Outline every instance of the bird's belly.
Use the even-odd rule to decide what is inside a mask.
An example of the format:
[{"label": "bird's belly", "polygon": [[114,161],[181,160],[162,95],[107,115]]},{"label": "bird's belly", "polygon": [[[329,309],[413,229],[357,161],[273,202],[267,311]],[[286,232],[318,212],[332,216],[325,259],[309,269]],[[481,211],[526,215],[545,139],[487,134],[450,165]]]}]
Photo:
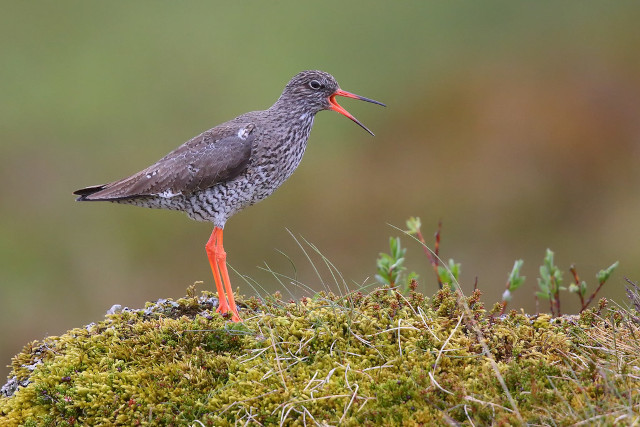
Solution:
[{"label": "bird's belly", "polygon": [[264,199],[274,192],[285,180],[277,178],[270,180],[262,176],[254,176],[250,179],[238,177],[234,180],[219,184],[191,195],[188,201],[189,208],[185,210],[189,217],[195,220],[212,222],[219,227],[223,227],[227,220],[237,212]]},{"label": "bird's belly", "polygon": [[234,179],[195,193],[188,197],[188,209],[185,209],[189,217],[195,220],[212,222],[219,227],[223,227],[227,220],[236,213],[247,207],[267,198],[289,178],[299,163],[299,158],[283,167],[274,165],[263,165],[251,167],[244,173]]},{"label": "bird's belly", "polygon": [[273,175],[261,170],[256,170],[253,174],[253,178],[251,187],[252,197],[250,205],[254,204],[264,199],[270,195],[283,184],[290,174],[279,174]]}]

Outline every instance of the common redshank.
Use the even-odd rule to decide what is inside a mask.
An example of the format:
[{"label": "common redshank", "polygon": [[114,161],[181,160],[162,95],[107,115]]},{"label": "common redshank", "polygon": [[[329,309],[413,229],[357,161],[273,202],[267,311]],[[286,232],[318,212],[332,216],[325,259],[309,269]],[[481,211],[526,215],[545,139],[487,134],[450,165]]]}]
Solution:
[{"label": "common redshank", "polygon": [[344,91],[330,74],[316,70],[302,71],[291,79],[276,102],[266,110],[246,113],[206,131],[183,144],[149,167],[126,178],[106,184],[84,188],[74,192],[78,201],[107,201],[144,207],[183,211],[193,220],[213,222],[214,229],[205,247],[214,277],[219,299],[217,311],[223,314],[230,312],[232,321],[241,321],[234,298],[226,263],[226,253],[223,247],[223,231],[226,221],[237,212],[264,199],[275,191],[294,171],[301,161],[316,113],[322,110],[337,111],[356,123],[373,136],[372,132],[336,102],[336,96],[352,98],[384,106],[380,102]]}]

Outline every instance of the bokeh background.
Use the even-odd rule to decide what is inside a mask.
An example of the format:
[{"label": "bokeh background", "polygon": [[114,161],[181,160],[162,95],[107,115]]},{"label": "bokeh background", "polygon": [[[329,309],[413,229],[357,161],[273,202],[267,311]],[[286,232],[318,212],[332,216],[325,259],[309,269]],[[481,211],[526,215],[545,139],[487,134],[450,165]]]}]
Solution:
[{"label": "bokeh background", "polygon": [[[27,2],[3,2],[0,24],[0,373],[5,377],[10,357],[29,341],[101,320],[111,304],[138,307],[153,299],[184,296],[186,286],[202,279],[201,289],[215,289],[204,250],[212,226],[191,221],[183,214],[107,204],[76,204],[72,190],[120,178],[145,167],[196,134],[243,112],[270,107],[294,73],[315,67],[332,73],[346,90],[388,103],[387,109],[346,99],[341,104],[377,133],[375,139],[336,112],[319,113],[304,160],[292,179],[270,198],[233,218],[226,227],[225,244],[231,266],[269,291],[283,288],[275,278],[258,267],[267,264],[277,272],[294,276],[317,291],[336,284],[316,256],[324,285],[288,230],[318,247],[335,265],[351,288],[373,282],[377,253],[388,250],[388,237],[402,235],[388,224],[403,228],[408,216],[420,216],[428,239],[443,220],[441,255],[461,263],[463,289],[470,290],[476,277],[487,307],[499,300],[514,259],[523,258],[526,281],[510,306],[533,312],[537,272],[547,246],[555,251],[557,264],[566,271],[573,262],[592,287],[595,273],[619,259],[620,267],[601,294],[624,304],[624,277],[640,280],[640,2],[345,2],[332,0],[320,2]],[[420,291],[432,294],[437,284],[420,246],[404,236],[408,267],[420,274]],[[234,273],[231,280],[248,296],[256,292]],[[565,295],[562,309],[575,313],[577,297]],[[297,296],[305,293],[289,285]]]}]

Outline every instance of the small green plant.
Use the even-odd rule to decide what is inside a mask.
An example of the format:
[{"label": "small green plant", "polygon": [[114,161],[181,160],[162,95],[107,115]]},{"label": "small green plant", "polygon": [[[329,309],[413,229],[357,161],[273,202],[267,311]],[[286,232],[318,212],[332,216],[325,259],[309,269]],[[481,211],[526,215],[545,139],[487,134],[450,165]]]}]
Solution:
[{"label": "small green plant", "polygon": [[[550,310],[552,315],[557,316],[561,316],[560,303],[560,292],[568,289],[562,285],[562,277],[563,273],[554,263],[554,253],[549,249],[547,249],[543,264],[540,268],[540,278],[538,278],[538,283],[540,291],[536,293],[537,297],[550,300]],[[587,292],[587,282],[581,281],[574,265],[569,268],[574,278],[574,282],[568,288],[569,292],[577,294],[581,302],[580,314],[589,306],[605,283],[618,266],[619,262],[617,261],[607,268],[599,271],[596,276],[599,283],[595,291],[585,300]]]},{"label": "small green plant", "polygon": [[[389,241],[390,253],[380,253],[379,257],[376,262],[377,266],[377,273],[375,277],[379,283],[386,285],[392,288],[403,282],[403,272],[407,269],[404,265],[406,249],[401,247],[400,238],[395,238],[391,237]],[[419,276],[414,272],[410,272],[404,284],[402,291],[405,292],[409,289],[409,284]]]},{"label": "small green plant", "polygon": [[562,286],[562,272],[554,263],[554,253],[549,249],[547,249],[543,262],[539,269],[540,275],[538,279],[538,284],[540,291],[536,292],[536,295],[540,298],[549,300],[551,314],[555,316],[560,314],[560,307],[559,290],[566,290],[566,287]]},{"label": "small green plant", "polygon": [[441,266],[437,267],[439,282],[444,285],[448,285],[452,291],[457,289],[461,268],[461,263],[455,263],[453,259],[449,259],[447,267]]},{"label": "small green plant", "polygon": [[520,259],[515,261],[512,270],[509,275],[506,286],[506,289],[502,296],[502,306],[501,310],[500,315],[504,314],[506,307],[508,303],[512,298],[512,293],[520,287],[525,281],[526,277],[520,275],[520,271],[524,262],[522,259]]},{"label": "small green plant", "polygon": [[570,268],[570,272],[573,274],[575,282],[569,286],[569,292],[576,293],[579,297],[582,303],[584,304],[584,297],[586,294],[587,288],[587,284],[584,280],[580,280],[577,272],[573,264]]},{"label": "small green plant", "polygon": [[599,284],[595,291],[594,291],[585,302],[585,298],[587,291],[587,285],[585,281],[580,281],[575,265],[570,266],[570,270],[574,277],[574,282],[569,287],[569,291],[577,294],[581,302],[581,308],[580,312],[584,311],[591,303],[604,284],[619,265],[619,261],[617,261],[605,269],[600,270],[596,275]]},{"label": "small green plant", "polygon": [[[539,269],[538,288],[536,298],[549,300],[549,308],[552,316],[561,316],[560,291],[568,291],[575,294],[580,298],[581,306],[581,313],[589,306],[605,283],[618,266],[618,261],[598,272],[596,276],[598,283],[596,290],[587,298],[587,283],[580,280],[574,264],[569,268],[575,280],[567,287],[563,285],[563,271],[554,263],[554,252],[547,248],[543,262]],[[461,265],[450,258],[446,265],[441,261],[439,256],[441,229],[442,225],[439,221],[435,237],[434,250],[429,249],[421,231],[421,221],[419,217],[410,217],[406,222],[407,229],[404,233],[414,236],[420,241],[434,271],[440,288],[447,284],[454,291],[460,276]],[[380,283],[394,286],[398,281],[397,277],[404,271],[403,263],[406,249],[401,249],[398,241],[391,244],[391,255],[382,254],[378,260],[378,273],[376,277]],[[521,287],[526,278],[520,274],[524,261],[520,259],[515,261],[506,283],[506,288],[502,296],[502,301],[496,304],[494,313],[504,314],[507,304],[512,298],[514,291]]]}]

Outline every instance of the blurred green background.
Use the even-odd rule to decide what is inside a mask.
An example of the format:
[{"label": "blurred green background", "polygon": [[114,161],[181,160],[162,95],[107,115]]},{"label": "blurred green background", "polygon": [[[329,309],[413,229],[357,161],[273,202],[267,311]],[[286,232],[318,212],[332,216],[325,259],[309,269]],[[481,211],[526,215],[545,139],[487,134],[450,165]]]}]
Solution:
[{"label": "blurred green background", "polygon": [[[341,104],[375,132],[375,139],[348,120],[331,111],[318,114],[304,160],[293,178],[269,199],[234,217],[226,226],[225,245],[231,266],[273,291],[282,287],[274,278],[257,267],[266,263],[277,272],[292,274],[317,291],[324,287],[288,230],[311,241],[336,265],[351,287],[372,282],[377,254],[388,249],[388,238],[412,215],[422,217],[424,236],[431,236],[439,219],[443,219],[442,256],[462,263],[463,288],[470,290],[476,277],[488,307],[499,300],[514,259],[523,258],[526,281],[509,306],[533,311],[537,272],[547,246],[555,250],[557,264],[566,271],[574,261],[581,276],[593,286],[595,272],[619,259],[621,265],[601,294],[624,303],[624,276],[640,280],[640,26],[640,3],[636,2],[299,2],[3,2],[0,20],[0,363],[3,378],[11,356],[29,341],[101,320],[111,304],[140,308],[145,301],[185,295],[185,287],[201,279],[206,289],[215,289],[204,249],[212,226],[188,220],[183,214],[107,204],[76,204],[72,190],[117,179],[144,168],[192,136],[244,112],[271,106],[291,76],[304,69],[321,69],[332,73],[346,90],[388,103],[387,109],[346,99]],[[431,294],[437,284],[420,246],[403,237],[408,250],[407,266],[421,274],[419,290]],[[566,295],[562,310],[575,313],[577,297]],[[248,296],[255,292],[234,273],[231,280]],[[332,283],[331,275],[321,268],[324,281]]]}]

